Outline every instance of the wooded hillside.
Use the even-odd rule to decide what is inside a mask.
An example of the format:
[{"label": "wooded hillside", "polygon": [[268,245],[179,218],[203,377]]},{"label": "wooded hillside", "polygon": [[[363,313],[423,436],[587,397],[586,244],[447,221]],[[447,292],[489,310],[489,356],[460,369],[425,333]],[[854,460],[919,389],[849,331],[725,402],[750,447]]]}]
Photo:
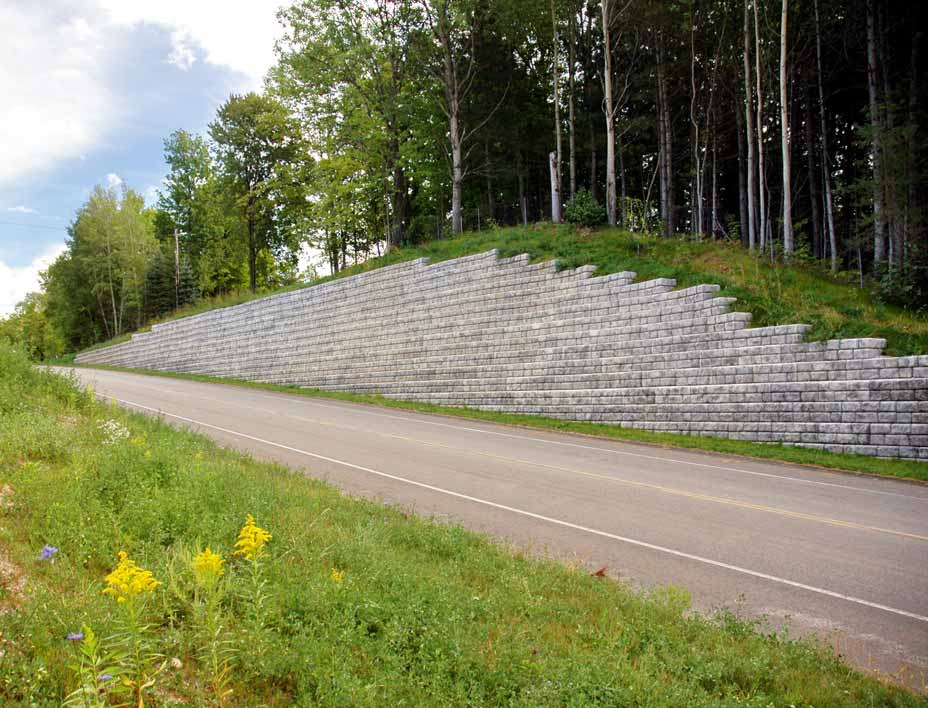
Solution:
[{"label": "wooded hillside", "polygon": [[854,271],[862,287],[874,288],[882,301],[919,309],[928,303],[926,119],[922,53],[925,4],[870,0],[700,0],[657,2],[640,0],[304,0],[279,13],[284,32],[263,93],[229,96],[204,136],[178,130],[164,141],[169,172],[156,209],[139,214],[139,228],[131,227],[134,195],[97,192],[74,219],[69,250],[46,273],[44,312],[69,349],[110,337],[192,299],[247,288],[256,292],[297,281],[299,252],[307,245],[323,256],[331,272],[391,248],[442,238],[451,233],[543,220],[617,224],[629,230],[733,240],[776,259],[815,259],[833,271]]}]

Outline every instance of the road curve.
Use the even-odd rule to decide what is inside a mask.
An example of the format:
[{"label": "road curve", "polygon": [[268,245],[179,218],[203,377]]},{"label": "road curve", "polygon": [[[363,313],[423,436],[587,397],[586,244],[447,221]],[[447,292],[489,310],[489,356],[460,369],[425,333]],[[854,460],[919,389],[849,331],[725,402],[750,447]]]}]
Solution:
[{"label": "road curve", "polygon": [[928,486],[718,455],[666,449],[224,385],[100,370],[72,369],[80,381],[129,408],[163,416],[168,422],[196,429],[222,443],[297,468],[350,492],[410,507],[419,513],[446,518],[537,552],[581,561],[641,586],[672,584],[689,589],[699,610],[728,607],[799,634],[816,633],[858,667],[889,673],[923,691],[928,680]]}]

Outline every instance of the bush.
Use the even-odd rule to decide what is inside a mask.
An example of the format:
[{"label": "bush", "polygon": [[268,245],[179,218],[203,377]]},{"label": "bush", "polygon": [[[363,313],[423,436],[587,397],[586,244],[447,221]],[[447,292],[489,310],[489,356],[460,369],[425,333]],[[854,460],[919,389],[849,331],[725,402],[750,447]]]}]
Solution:
[{"label": "bush", "polygon": [[604,208],[587,189],[580,189],[573,198],[566,205],[564,211],[565,220],[569,223],[590,228],[602,224],[605,220],[605,213]]},{"label": "bush", "polygon": [[886,304],[899,306],[910,311],[916,312],[928,310],[928,264],[916,262],[909,262],[898,268],[891,269],[884,265],[877,267],[874,273],[876,280],[876,294],[879,301]]}]

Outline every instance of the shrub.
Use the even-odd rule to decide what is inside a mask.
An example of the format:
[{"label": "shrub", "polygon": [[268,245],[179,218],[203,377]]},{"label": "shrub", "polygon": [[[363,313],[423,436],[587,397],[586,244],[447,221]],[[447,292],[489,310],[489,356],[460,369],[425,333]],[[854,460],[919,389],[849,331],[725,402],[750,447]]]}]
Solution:
[{"label": "shrub", "polygon": [[564,211],[565,220],[569,223],[590,228],[602,224],[605,220],[605,213],[604,208],[587,189],[580,189],[573,198],[566,205]]}]

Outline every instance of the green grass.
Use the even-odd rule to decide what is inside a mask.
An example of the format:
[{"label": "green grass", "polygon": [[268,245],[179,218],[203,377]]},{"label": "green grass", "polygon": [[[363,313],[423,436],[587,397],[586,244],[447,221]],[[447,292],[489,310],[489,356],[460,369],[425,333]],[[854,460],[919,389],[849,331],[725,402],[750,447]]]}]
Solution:
[{"label": "green grass", "polygon": [[[722,285],[721,295],[739,298],[735,308],[753,313],[753,326],[796,323],[812,324],[808,339],[815,340],[844,337],[878,337],[887,339],[887,355],[928,354],[928,316],[881,304],[856,286],[856,272],[832,276],[816,264],[797,261],[788,266],[754,254],[733,243],[695,240],[684,236],[668,239],[607,229],[589,232],[543,224],[463,234],[457,238],[429,242],[419,247],[399,249],[337,274],[338,278],[421,257],[428,257],[435,262],[498,248],[502,257],[527,253],[535,260],[557,259],[563,268],[595,263],[600,274],[629,270],[637,272],[640,280],[661,277],[675,278],[680,288],[709,282]],[[236,294],[197,302],[165,318],[174,319],[268,295]],[[308,286],[328,281],[332,277],[315,281]]]},{"label": "green grass", "polygon": [[[0,350],[0,641],[0,705],[56,706],[75,685],[76,644],[64,637],[86,624],[111,646],[126,608],[100,593],[121,549],[161,581],[141,615],[148,648],[170,662],[153,687],[154,705],[206,706],[219,704],[209,687],[211,672],[202,651],[211,636],[220,641],[232,692],[226,706],[317,706],[918,706],[923,698],[849,668],[829,650],[811,641],[794,641],[722,612],[712,617],[691,614],[686,591],[669,588],[643,594],[583,569],[527,557],[475,534],[368,501],[345,497],[328,485],[221,448],[200,436],[95,400],[66,379],[29,366],[22,356]],[[204,634],[189,558],[205,545],[227,558],[246,513],[273,534],[263,561],[262,603],[256,605],[247,562],[230,558],[225,569],[226,595],[218,605],[219,631]],[[108,443],[102,423],[125,427],[126,436]],[[59,548],[53,561],[37,559],[45,543]]]},{"label": "green grass", "polygon": [[82,368],[121,371],[147,375],[232,385],[378,406],[539,429],[621,440],[664,447],[679,448],[814,466],[857,473],[899,478],[928,483],[928,464],[919,461],[838,453],[773,443],[758,443],[717,437],[655,432],[619,426],[500,412],[400,400],[373,394],[358,394],[200,375],[97,365],[66,364]]}]

